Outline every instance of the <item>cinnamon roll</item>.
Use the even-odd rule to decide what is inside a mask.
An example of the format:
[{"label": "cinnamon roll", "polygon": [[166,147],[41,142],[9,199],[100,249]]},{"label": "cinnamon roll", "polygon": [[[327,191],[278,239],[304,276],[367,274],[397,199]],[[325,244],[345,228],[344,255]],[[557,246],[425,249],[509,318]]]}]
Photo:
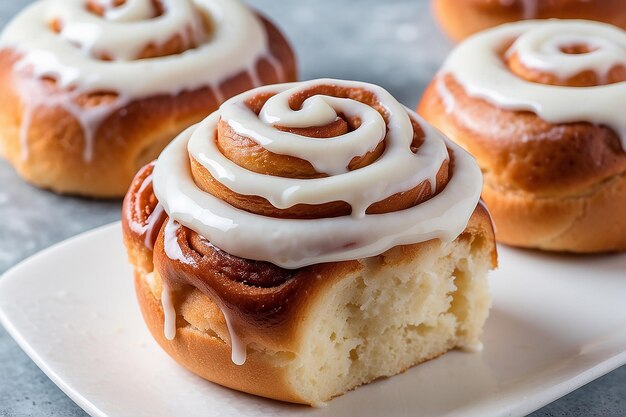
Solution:
[{"label": "cinnamon roll", "polygon": [[11,163],[22,177],[35,185],[61,193],[100,197],[122,197],[138,169],[157,156],[167,143],[183,130],[215,111],[225,99],[256,86],[296,80],[294,56],[287,41],[269,21],[251,11],[237,0],[40,0],[26,8],[9,23],[0,37],[0,154]]},{"label": "cinnamon roll", "polygon": [[476,35],[455,48],[427,90],[418,110],[421,115],[478,158],[484,177],[483,197],[493,215],[499,241],[510,245],[556,251],[585,252],[626,251],[626,122],[623,106],[626,101],[626,32],[614,26],[588,21],[552,20],[508,24]]},{"label": "cinnamon roll", "polygon": [[357,82],[322,79],[307,82],[260,87],[227,100],[216,112],[175,139],[154,163],[140,170],[125,198],[123,211],[124,238],[135,273],[137,295],[147,325],[158,343],[179,363],[204,378],[235,389],[284,401],[315,405],[382,376],[390,376],[456,347],[476,348],[490,304],[486,276],[497,260],[489,213],[479,202],[482,174],[473,159],[378,86]]},{"label": "cinnamon roll", "polygon": [[435,17],[443,29],[453,40],[460,41],[477,32],[506,23],[522,20],[558,18],[565,19],[582,19],[598,21],[612,24],[626,29],[626,5],[623,0],[433,0],[432,4]]}]

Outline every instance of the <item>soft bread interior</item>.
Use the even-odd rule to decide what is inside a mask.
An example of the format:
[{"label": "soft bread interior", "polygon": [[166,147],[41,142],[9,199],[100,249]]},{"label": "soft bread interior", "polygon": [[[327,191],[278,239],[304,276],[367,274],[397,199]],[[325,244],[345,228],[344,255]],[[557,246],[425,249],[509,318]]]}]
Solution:
[{"label": "soft bread interior", "polygon": [[400,251],[392,251],[383,256],[368,259],[361,273],[339,282],[317,305],[304,328],[309,329],[302,340],[302,349],[298,354],[291,373],[292,382],[302,396],[313,403],[327,400],[348,390],[377,378],[397,374],[418,363],[434,358],[455,347],[473,347],[478,344],[482,326],[488,314],[490,303],[486,276],[491,265],[489,252],[481,249],[480,242],[472,242],[468,239],[448,244],[439,243],[427,246],[412,258],[402,257]]},{"label": "soft bread interior", "polygon": [[[358,386],[378,378],[397,374],[416,364],[436,357],[455,347],[472,348],[479,344],[480,333],[490,306],[486,272],[492,267],[492,244],[480,234],[465,233],[454,242],[444,243],[437,240],[422,244],[395,248],[382,255],[364,260],[359,271],[330,279],[332,283],[313,297],[298,322],[293,340],[287,344],[296,347],[291,351],[279,350],[256,343],[248,344],[248,360],[253,363],[261,361],[271,368],[280,368],[290,393],[272,393],[273,398],[298,398],[302,403],[319,404]],[[196,289],[184,295],[177,309],[179,334],[193,334],[197,337],[229,346],[230,338],[220,311],[212,301]],[[156,300],[160,299],[161,284],[158,275],[145,273],[144,278]],[[216,381],[237,388],[238,384]]]}]

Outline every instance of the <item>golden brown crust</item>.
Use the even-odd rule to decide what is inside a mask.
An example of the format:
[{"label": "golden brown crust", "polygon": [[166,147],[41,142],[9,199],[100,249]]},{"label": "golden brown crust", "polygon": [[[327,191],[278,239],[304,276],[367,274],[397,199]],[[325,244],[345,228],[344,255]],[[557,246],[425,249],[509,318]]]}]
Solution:
[{"label": "golden brown crust", "polygon": [[551,197],[539,198],[531,193],[519,192],[506,192],[492,188],[488,182],[483,189],[483,196],[489,207],[497,226],[497,237],[500,242],[511,245],[550,250],[589,253],[617,251],[626,251],[626,219],[623,214],[626,203],[626,173],[622,173],[589,188],[584,194],[560,197]]},{"label": "golden brown crust", "polygon": [[512,245],[562,251],[587,252],[626,250],[626,225],[621,214],[626,196],[626,189],[621,185],[626,171],[626,154],[616,133],[606,127],[585,123],[550,124],[533,113],[508,110],[497,107],[482,99],[469,97],[452,76],[448,75],[442,81],[455,99],[454,111],[449,113],[436,88],[437,79],[428,87],[418,109],[419,113],[476,157],[484,175],[483,198],[492,212],[497,228],[497,237],[499,241]]},{"label": "golden brown crust", "polygon": [[[83,157],[85,142],[82,129],[75,117],[59,105],[39,106],[33,113],[27,134],[28,156],[25,160],[22,155],[24,150],[20,143],[20,129],[26,115],[24,108],[33,97],[59,97],[65,93],[50,79],[35,79],[14,70],[14,64],[20,56],[11,49],[0,50],[0,154],[11,163],[22,177],[35,185],[61,193],[74,194],[97,197],[118,197],[123,195],[138,169],[156,157],[169,141],[188,126],[200,120],[217,108],[219,103],[211,88],[204,88],[183,92],[175,96],[162,95],[133,101],[106,118],[97,131],[94,139],[93,160],[87,163]],[[270,22],[263,19],[268,34],[271,53],[283,67],[284,81],[294,81],[296,77],[296,68],[294,56],[286,40]],[[223,96],[227,98],[253,87],[253,81],[247,73],[241,73],[223,82],[220,87]],[[264,83],[274,83],[280,81],[270,62],[262,58],[257,64],[260,80]],[[82,96],[77,100],[81,106],[94,106],[103,101],[107,102],[115,98],[114,94],[104,92]]]},{"label": "golden brown crust", "polygon": [[626,155],[617,134],[609,128],[584,122],[552,125],[531,112],[509,110],[497,107],[483,99],[469,96],[451,75],[446,75],[443,81],[446,87],[454,97],[455,105],[452,113],[446,112],[446,106],[436,88],[437,79],[429,85],[418,108],[419,113],[477,158],[487,181],[502,189],[521,190],[544,196],[561,196],[580,193],[608,178],[626,171]]},{"label": "golden brown crust", "polygon": [[[317,265],[299,270],[280,285],[268,288],[251,286],[235,280],[223,280],[214,276],[204,283],[178,286],[173,302],[178,312],[176,338],[167,341],[163,332],[164,315],[162,307],[142,274],[136,273],[135,278],[136,291],[144,318],[153,336],[165,351],[181,365],[206,379],[231,388],[283,401],[306,403],[290,384],[283,361],[293,360],[293,352],[299,352],[303,337],[302,318],[309,316],[314,305],[344,279],[353,279],[352,273],[364,268],[358,260]],[[459,240],[472,239],[488,247],[495,267],[497,260],[492,226],[489,214],[483,206],[479,204]],[[248,345],[248,358],[242,366],[232,364],[229,331],[221,311],[223,308],[235,321],[234,329]],[[427,251],[436,241],[396,247],[378,256],[383,262],[398,263],[415,258],[420,251]],[[180,266],[167,270],[166,265],[173,266],[175,261],[164,259],[159,244],[162,240],[161,235],[157,241],[155,261],[157,282],[164,278],[180,280],[186,274]],[[211,329],[197,329],[184,320],[182,314],[189,318],[196,316],[211,324]],[[243,265],[252,266],[256,261],[242,260]],[[135,265],[143,261],[130,258]],[[198,266],[203,269],[209,265]],[[206,283],[212,287],[207,290]]]},{"label": "golden brown crust", "polygon": [[519,0],[505,4],[499,0],[433,0],[432,5],[435,17],[446,33],[455,41],[459,41],[479,31],[502,24],[529,18],[545,19],[549,18],[578,19],[594,20],[613,24],[626,29],[626,9],[622,0],[591,0],[587,1],[571,0],[536,0],[536,16],[524,16],[524,0]]},{"label": "golden brown crust", "polygon": [[[272,355],[266,355],[260,352],[250,352],[244,365],[236,365],[232,362],[230,343],[214,335],[188,327],[178,327],[175,339],[169,340],[164,337],[163,325],[164,321],[163,309],[140,274],[135,272],[135,288],[141,311],[148,328],[156,341],[172,358],[182,366],[205,379],[230,388],[265,397],[279,399],[283,401],[298,403],[307,403],[288,385],[287,368],[278,366],[272,359]],[[196,297],[195,307],[199,310],[203,310],[204,314],[212,309],[211,301],[206,297]],[[223,316],[216,316],[212,323],[225,329],[226,325]]]}]

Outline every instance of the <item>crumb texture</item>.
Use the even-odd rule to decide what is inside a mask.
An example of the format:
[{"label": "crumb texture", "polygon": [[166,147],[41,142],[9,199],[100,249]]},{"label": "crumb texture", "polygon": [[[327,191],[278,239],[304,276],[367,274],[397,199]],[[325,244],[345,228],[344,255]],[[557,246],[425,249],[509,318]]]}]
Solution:
[{"label": "crumb texture", "polygon": [[312,403],[324,401],[377,378],[394,375],[416,364],[436,357],[455,347],[470,348],[479,342],[482,326],[487,317],[490,304],[486,277],[490,266],[489,255],[481,246],[480,237],[467,238],[448,244],[433,244],[408,261],[395,251],[388,252],[388,256],[371,258],[364,262],[364,269],[356,276],[341,281],[317,307],[305,326],[308,330],[302,341],[302,350],[298,354],[291,373],[292,381],[298,392]]}]

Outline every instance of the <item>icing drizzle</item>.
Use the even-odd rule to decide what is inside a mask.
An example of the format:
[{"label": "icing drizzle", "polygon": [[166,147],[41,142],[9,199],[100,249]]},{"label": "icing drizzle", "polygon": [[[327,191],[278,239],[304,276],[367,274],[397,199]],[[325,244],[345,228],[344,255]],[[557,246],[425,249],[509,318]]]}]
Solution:
[{"label": "icing drizzle", "polygon": [[[362,258],[379,254],[396,245],[422,242],[431,239],[453,240],[462,232],[477,204],[482,186],[481,174],[474,159],[400,104],[384,89],[370,84],[335,80],[316,80],[308,82],[276,85],[258,88],[230,99],[216,112],[197,125],[186,130],[165,149],[156,164],[152,177],[154,192],[170,219],[164,229],[164,251],[170,259],[187,262],[175,237],[181,223],[209,240],[213,245],[239,257],[268,261],[286,268],[293,268],[318,263]],[[192,179],[189,164],[190,154],[220,182],[238,194],[261,195],[278,208],[287,208],[300,203],[318,204],[339,200],[348,202],[353,208],[351,216],[310,220],[294,220],[270,218],[237,209],[198,188]],[[323,178],[305,180],[262,175],[244,169],[221,154],[214,140],[220,118],[238,133],[249,137],[271,152],[299,157],[331,175]],[[365,210],[373,203],[400,192],[409,190],[428,179],[435,191],[437,173],[443,162],[449,159],[448,148],[453,149],[455,173],[443,191],[413,208],[385,214],[368,215]],[[293,94],[320,84],[365,89],[374,93],[388,114],[388,123],[375,109],[355,100],[319,95],[306,99],[300,110],[292,110],[287,102]],[[336,120],[339,113],[360,118],[360,125],[355,130],[323,141],[277,130],[274,125],[293,127],[323,126]],[[228,311],[221,307],[230,336],[233,364],[242,365],[246,359],[246,344],[233,328]],[[351,159],[372,150],[384,139],[387,149],[378,160],[355,171],[348,171],[347,167]],[[175,337],[175,312],[172,306],[170,289],[164,285],[162,299],[165,316],[165,337]],[[265,104],[258,116],[244,104],[249,99],[264,92],[274,94]],[[426,135],[416,154],[411,149],[413,130],[410,117],[419,122]]]},{"label": "icing drizzle", "polygon": [[[115,6],[112,0],[93,0],[105,9],[102,17],[86,9],[85,0],[48,0],[37,2],[28,7],[9,23],[0,37],[0,48],[15,49],[22,57],[15,63],[15,70],[26,75],[20,78],[22,92],[28,91],[33,78],[52,78],[62,91],[54,94],[23,94],[25,108],[21,129],[22,158],[28,158],[27,140],[32,113],[39,107],[61,106],[76,118],[81,125],[85,138],[84,159],[87,163],[93,159],[94,139],[98,128],[106,117],[136,99],[162,94],[175,95],[183,91],[210,86],[219,100],[223,95],[219,88],[220,83],[239,72],[246,71],[257,84],[256,62],[264,56],[277,67],[275,59],[270,59],[266,33],[259,19],[244,5],[237,0],[161,0],[162,14],[153,17],[154,2],[150,0],[128,0],[120,6]],[[181,53],[144,59],[136,59],[143,48],[152,45],[157,47],[177,36],[187,49]],[[82,95],[95,92],[110,92],[116,95],[115,99],[94,107],[79,106],[76,99]],[[51,26],[55,20],[63,25],[57,34]]]},{"label": "icing drizzle", "polygon": [[[600,78],[604,78],[610,69],[618,65],[626,66],[626,32],[616,27],[603,23],[578,20],[548,20],[519,22],[505,25],[474,35],[458,46],[447,59],[440,73],[436,86],[449,112],[454,108],[454,97],[446,91],[443,74],[451,74],[470,96],[481,98],[503,108],[522,111],[531,111],[550,123],[588,122],[611,127],[621,138],[623,147],[626,151],[626,120],[623,116],[623,105],[626,101],[626,82],[588,87],[570,87],[541,84],[525,80],[517,76],[506,67],[500,55],[504,45],[511,40],[516,39],[506,54],[515,53],[526,67],[554,74],[564,79],[586,70],[593,70]],[[589,45],[593,51],[581,54],[570,54],[562,52],[560,48],[581,43]]]},{"label": "icing drizzle", "polygon": [[[262,87],[235,97],[223,104],[219,110],[199,124],[185,131],[164,150],[157,162],[153,176],[155,194],[170,217],[208,239],[217,247],[239,257],[267,261],[285,268],[295,268],[318,263],[357,259],[377,255],[397,245],[417,243],[436,238],[448,241],[455,239],[464,229],[478,201],[482,184],[481,173],[473,158],[399,103],[384,89],[370,84],[335,80],[315,80],[307,82]],[[232,163],[219,152],[214,142],[215,128],[220,116],[236,131],[248,135],[270,151],[299,157],[338,175],[315,179],[294,179],[257,174]],[[270,218],[240,210],[199,189],[192,179],[189,166],[190,154],[220,182],[237,193],[264,197],[277,207],[290,207],[299,203],[320,204],[338,199],[353,205],[352,215],[312,220]],[[389,114],[385,153],[368,167],[344,173],[346,161],[382,141],[382,118],[356,104],[321,95],[310,97],[301,110],[292,110],[286,105],[288,98],[297,92],[320,84],[360,88],[374,92]],[[365,214],[365,209],[374,203],[399,192],[407,191],[427,180],[432,184],[442,163],[449,158],[447,147],[454,152],[455,172],[447,186],[439,194],[412,208],[384,214]],[[277,135],[271,124],[291,127],[304,126],[320,126],[337,117],[337,112],[347,110],[358,114],[362,121],[361,127],[344,135],[322,141],[285,132]],[[242,104],[251,96],[268,92],[275,93],[274,99],[267,102],[259,118]],[[421,124],[426,137],[415,154],[410,149],[413,133],[409,115]],[[324,143],[325,151],[316,148]]]}]

